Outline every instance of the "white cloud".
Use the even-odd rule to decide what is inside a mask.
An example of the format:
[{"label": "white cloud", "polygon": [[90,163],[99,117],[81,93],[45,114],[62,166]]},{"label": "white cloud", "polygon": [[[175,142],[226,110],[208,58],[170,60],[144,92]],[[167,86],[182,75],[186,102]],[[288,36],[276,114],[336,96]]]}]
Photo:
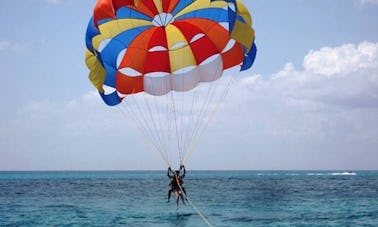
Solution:
[{"label": "white cloud", "polygon": [[52,4],[59,4],[63,3],[63,0],[45,0],[47,3]]},{"label": "white cloud", "polygon": [[[2,128],[0,132],[0,157],[6,157],[0,160],[0,169],[22,169],[27,170],[44,169],[57,170],[74,169],[123,169],[128,168],[139,169],[144,167],[137,161],[142,159],[146,163],[150,163],[152,158],[156,162],[155,156],[144,157],[149,151],[136,153],[135,150],[140,151],[144,149],[142,139],[136,139],[138,133],[130,129],[125,120],[117,109],[113,107],[107,107],[96,92],[90,92],[77,99],[66,102],[61,102],[49,99],[30,102],[17,110],[11,118],[0,118],[0,124]],[[152,169],[160,166],[151,164]]]},{"label": "white cloud", "polygon": [[56,102],[49,99],[31,102],[19,109],[17,113],[19,121],[18,123],[24,127],[29,129],[36,128],[47,131],[53,131],[65,134],[66,136],[70,136],[74,135],[78,136],[89,135],[96,135],[101,132],[96,129],[108,130],[106,129],[114,130],[115,126],[110,119],[117,117],[117,112],[111,111],[107,108],[104,108],[104,104],[100,100],[99,95],[95,92],[90,92],[77,99],[66,102]]},{"label": "white cloud", "polygon": [[357,0],[357,1],[359,5],[374,4],[378,4],[378,0]]},{"label": "white cloud", "polygon": [[336,75],[343,75],[352,73],[362,69],[376,68],[378,63],[377,64],[378,56],[378,43],[361,42],[358,46],[353,44],[349,44],[334,48],[326,47],[319,49],[321,50],[315,51],[311,50],[309,54],[305,57],[304,62],[304,66],[306,71],[311,73],[329,76]]},{"label": "white cloud", "polygon": [[358,45],[348,44],[333,48],[323,48],[318,51],[311,51],[304,59],[304,66],[305,70],[299,73],[304,80],[303,87],[300,88],[300,93],[295,97],[300,97],[313,100],[320,101],[324,103],[344,106],[361,108],[363,107],[378,108],[378,43],[363,42]]},{"label": "white cloud", "polygon": [[[268,76],[259,75],[251,76],[244,74],[242,79],[234,86],[223,111],[219,112],[218,124],[225,124],[213,126],[218,131],[224,129],[232,129],[228,134],[231,143],[244,143],[246,153],[252,147],[257,150],[254,157],[257,161],[244,162],[245,169],[254,162],[254,168],[343,168],[348,165],[352,168],[369,168],[369,160],[378,158],[374,153],[378,144],[378,68],[377,43],[363,42],[357,45],[349,44],[331,48],[330,47],[310,51],[304,59],[304,69],[299,69],[289,62],[284,68],[275,74]],[[284,153],[300,163],[295,163],[287,157],[281,157],[278,152]],[[245,138],[233,139],[234,130]],[[337,159],[341,163],[333,163]],[[273,166],[278,163],[280,167]],[[268,163],[268,158],[273,158]]]},{"label": "white cloud", "polygon": [[9,41],[4,40],[0,40],[0,51],[4,51],[8,50],[15,51],[21,50],[25,47],[21,43]]},{"label": "white cloud", "polygon": [[[303,70],[299,70],[291,63],[287,63],[283,69],[269,77],[265,77],[259,76],[253,80],[253,87],[250,83],[251,79],[248,77],[242,80],[239,86],[247,86],[255,97],[260,97],[259,93],[256,94],[256,89],[260,92],[273,96],[272,99],[279,98],[287,101],[300,100],[310,102],[316,102],[323,105],[328,104],[343,106],[363,108],[364,107],[378,108],[378,43],[364,42],[357,45],[348,44],[332,48],[327,46],[316,51],[312,50],[304,57]],[[236,90],[243,90],[241,87]]]}]

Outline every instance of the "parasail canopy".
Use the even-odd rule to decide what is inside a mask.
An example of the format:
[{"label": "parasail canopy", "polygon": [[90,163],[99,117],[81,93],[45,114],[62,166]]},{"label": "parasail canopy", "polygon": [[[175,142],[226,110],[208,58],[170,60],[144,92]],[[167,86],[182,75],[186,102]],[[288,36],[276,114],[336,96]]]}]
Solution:
[{"label": "parasail canopy", "polygon": [[251,26],[252,21],[249,12],[240,1],[229,0],[99,0],[94,10],[93,16],[88,25],[86,36],[86,43],[87,47],[86,58],[87,65],[90,70],[90,79],[108,105],[115,105],[121,102],[125,95],[143,92],[153,95],[163,95],[171,91],[187,91],[192,89],[202,82],[214,81],[222,76],[223,70],[241,64],[241,70],[246,70],[251,66],[255,58],[256,50],[254,43],[254,31]]},{"label": "parasail canopy", "polygon": [[[224,74],[225,70],[238,67],[238,71],[250,68],[254,61],[256,53],[256,47],[254,43],[254,33],[251,16],[246,7],[238,0],[99,0],[94,9],[93,15],[88,24],[86,35],[86,63],[90,71],[89,78],[107,105],[114,106],[131,97],[142,93],[153,97],[163,97],[175,93],[187,93],[197,100],[202,98],[192,92],[201,84],[212,83],[220,79]],[[166,110],[162,115],[173,115],[173,119],[167,118],[174,126],[169,123],[168,130],[157,127],[155,112],[160,111],[160,106],[156,111],[151,109],[150,104],[146,108],[151,115],[150,119],[140,120],[141,114],[137,114],[135,105],[127,104],[135,121],[140,121],[145,133],[156,137],[156,132],[149,132],[151,127],[158,131],[176,131],[179,148],[183,154],[191,145],[184,149],[180,138],[178,127],[191,128],[178,119],[178,107],[180,102],[191,102],[190,113],[181,113],[183,119],[190,115],[200,115],[197,121],[201,122],[204,117],[195,110],[199,105],[186,98],[176,99],[171,96],[168,106],[172,106],[172,111]],[[161,138],[172,140],[171,135],[164,135],[158,136],[158,145]],[[169,146],[156,145],[158,150],[170,150]],[[208,91],[205,97],[201,97],[207,101],[212,94]],[[153,121],[152,126],[144,125],[144,121]],[[195,134],[195,129],[188,129],[187,134]],[[204,106],[215,106],[210,103],[200,104]],[[188,124],[194,124],[192,118]],[[205,90],[210,90],[209,85]],[[187,135],[181,137],[187,139]],[[134,102],[139,104],[139,100]]]}]

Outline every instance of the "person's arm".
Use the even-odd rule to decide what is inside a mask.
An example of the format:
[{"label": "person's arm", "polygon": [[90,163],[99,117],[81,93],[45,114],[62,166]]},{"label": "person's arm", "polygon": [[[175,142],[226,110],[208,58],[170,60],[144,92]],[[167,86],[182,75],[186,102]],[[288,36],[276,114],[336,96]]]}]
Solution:
[{"label": "person's arm", "polygon": [[[170,166],[167,171],[167,175],[169,178],[173,178],[174,174],[174,173],[171,168]],[[172,172],[172,176],[171,174]]]},{"label": "person's arm", "polygon": [[180,168],[180,170],[183,170],[183,174],[182,172],[181,178],[184,178],[186,173],[186,170],[184,165],[181,165]]}]

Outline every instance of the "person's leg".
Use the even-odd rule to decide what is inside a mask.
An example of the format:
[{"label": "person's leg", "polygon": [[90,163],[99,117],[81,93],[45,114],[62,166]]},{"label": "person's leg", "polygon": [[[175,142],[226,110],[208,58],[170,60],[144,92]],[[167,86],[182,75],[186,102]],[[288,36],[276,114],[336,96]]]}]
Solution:
[{"label": "person's leg", "polygon": [[172,189],[171,187],[168,191],[168,193],[167,198],[168,196],[167,202],[171,201],[170,200],[171,195],[172,191]]},{"label": "person's leg", "polygon": [[186,205],[184,195],[180,190],[180,196],[184,205]]},{"label": "person's leg", "polygon": [[176,196],[176,209],[178,210],[179,205],[177,204],[179,204],[179,200],[180,196],[178,191],[176,190],[175,194]]},{"label": "person's leg", "polygon": [[183,187],[182,186],[182,190],[185,196],[185,200],[188,201],[187,197],[186,198],[186,194],[187,196],[185,188]]}]

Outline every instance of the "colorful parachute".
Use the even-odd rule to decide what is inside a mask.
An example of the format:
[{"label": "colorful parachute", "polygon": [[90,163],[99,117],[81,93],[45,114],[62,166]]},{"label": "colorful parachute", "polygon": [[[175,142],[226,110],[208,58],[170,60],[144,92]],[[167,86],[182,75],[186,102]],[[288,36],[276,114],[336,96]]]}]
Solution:
[{"label": "colorful parachute", "polygon": [[[94,10],[93,16],[89,22],[86,34],[86,63],[90,71],[89,78],[100,94],[105,103],[112,106],[141,93],[151,96],[166,96],[170,94],[185,93],[196,89],[201,84],[216,81],[224,75],[224,71],[231,68],[238,67],[238,71],[250,68],[254,61],[256,53],[251,17],[246,7],[238,0],[99,0]],[[192,102],[184,98],[179,101],[172,97],[163,100],[171,100],[170,106],[174,108],[173,120],[168,119],[168,124],[174,120],[176,135],[178,126],[189,128],[192,126],[183,126],[177,118],[179,102]],[[128,106],[135,121],[140,120],[140,114],[134,113],[140,101],[135,101],[134,107]],[[155,136],[156,132],[148,132],[150,127],[158,131],[165,131],[156,127],[154,122],[151,126],[145,126],[141,123],[145,133]],[[146,109],[153,115],[156,113],[148,105]],[[147,122],[156,121],[155,116],[151,116],[150,120],[142,120]],[[160,150],[172,149],[165,145]],[[194,99],[201,99],[196,93]],[[183,113],[185,119],[190,113]],[[194,112],[196,107],[192,107],[190,112]],[[167,137],[171,140],[170,136],[164,135],[158,137]],[[201,104],[211,106],[211,103]],[[206,87],[206,91],[212,88]],[[182,150],[190,148],[178,148]]]}]

